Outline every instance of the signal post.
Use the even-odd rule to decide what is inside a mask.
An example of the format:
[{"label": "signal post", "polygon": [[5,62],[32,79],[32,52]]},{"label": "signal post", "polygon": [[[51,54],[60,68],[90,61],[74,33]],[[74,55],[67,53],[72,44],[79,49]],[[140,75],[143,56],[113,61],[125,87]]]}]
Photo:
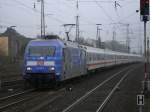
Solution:
[{"label": "signal post", "polygon": [[149,45],[147,43],[146,28],[147,21],[149,21],[149,0],[140,0],[140,9],[141,21],[145,22],[144,23],[144,73],[145,71],[144,76],[145,74],[144,86],[143,84],[144,88],[143,88],[144,90],[143,91],[146,96],[149,96],[150,94],[150,77],[149,64],[148,59],[149,61],[149,54],[148,56],[149,52],[148,54],[149,50],[148,47]]}]

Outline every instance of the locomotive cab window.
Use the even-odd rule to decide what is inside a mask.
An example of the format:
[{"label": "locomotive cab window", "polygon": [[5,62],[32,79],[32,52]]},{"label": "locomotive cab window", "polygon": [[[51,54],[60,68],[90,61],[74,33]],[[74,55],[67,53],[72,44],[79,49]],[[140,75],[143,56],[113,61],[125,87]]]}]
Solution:
[{"label": "locomotive cab window", "polygon": [[32,56],[54,56],[55,52],[55,47],[47,46],[33,46],[29,47],[29,55]]}]

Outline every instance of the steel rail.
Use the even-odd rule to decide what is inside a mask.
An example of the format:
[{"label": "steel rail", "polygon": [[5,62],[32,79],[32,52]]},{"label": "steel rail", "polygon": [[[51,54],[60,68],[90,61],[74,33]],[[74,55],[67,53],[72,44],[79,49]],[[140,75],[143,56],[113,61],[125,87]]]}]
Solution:
[{"label": "steel rail", "polygon": [[[0,107],[0,111],[4,110],[8,108],[18,104],[22,102],[24,102],[30,100],[30,99],[38,96],[41,94],[37,94],[37,95],[26,97],[28,98],[21,98],[21,99],[10,103],[6,105]],[[53,91],[49,92],[48,95],[52,95],[56,93],[57,92],[59,92],[65,90],[64,88],[61,89],[55,92]],[[55,100],[57,98],[61,96],[55,96],[57,97],[53,97],[55,98],[51,100],[51,102]],[[34,108],[33,111],[38,109],[36,108]],[[42,107],[44,105],[43,103]],[[7,97],[10,98],[12,97]],[[8,98],[3,98],[6,99]],[[41,108],[41,107],[40,106],[40,108]]]},{"label": "steel rail", "polygon": [[2,83],[13,83],[19,81],[25,81],[23,79],[19,79],[17,80],[5,81]]},{"label": "steel rail", "polygon": [[10,103],[6,105],[0,107],[0,111],[5,109],[9,107],[20,103],[27,100],[32,99],[30,97],[28,98],[19,100],[15,102]]},{"label": "steel rail", "polygon": [[129,74],[131,72],[136,68],[133,69],[128,71],[119,81],[114,87],[112,90],[102,103],[96,111],[97,112],[102,112],[102,111],[107,104],[110,99],[115,92],[116,90],[119,86]]},{"label": "steel rail", "polygon": [[18,93],[4,97],[0,98],[0,102],[6,100],[10,98],[19,96],[24,94],[27,93],[33,92],[35,89],[29,89],[31,90],[27,90],[23,92]]},{"label": "steel rail", "polygon": [[3,88],[8,87],[20,85],[23,85],[24,81],[25,80],[20,79],[22,80],[18,79],[20,80],[7,81],[4,81],[0,80],[0,90]]},{"label": "steel rail", "polygon": [[72,108],[83,100],[85,99],[90,95],[96,90],[112,79],[117,76],[121,73],[128,69],[130,67],[126,67],[126,68],[114,74],[110,77],[106,79],[106,80],[99,84],[97,86],[86,93],[81,97],[78,99],[73,103],[63,110],[62,112],[69,112]]}]

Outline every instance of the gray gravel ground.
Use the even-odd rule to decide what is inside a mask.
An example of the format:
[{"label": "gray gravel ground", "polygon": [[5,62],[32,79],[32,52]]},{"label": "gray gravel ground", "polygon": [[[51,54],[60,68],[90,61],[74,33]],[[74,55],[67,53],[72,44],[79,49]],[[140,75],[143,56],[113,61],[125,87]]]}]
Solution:
[{"label": "gray gravel ground", "polygon": [[142,90],[142,85],[141,81],[142,82],[144,78],[144,69],[143,71],[144,66],[142,65],[138,67],[134,70],[134,71],[130,73],[127,79],[125,79],[124,84],[123,83],[120,87],[120,91],[118,91],[114,94],[112,99],[109,104],[108,103],[106,110],[105,108],[104,112],[138,112],[138,106],[136,105],[137,103],[137,96]]}]

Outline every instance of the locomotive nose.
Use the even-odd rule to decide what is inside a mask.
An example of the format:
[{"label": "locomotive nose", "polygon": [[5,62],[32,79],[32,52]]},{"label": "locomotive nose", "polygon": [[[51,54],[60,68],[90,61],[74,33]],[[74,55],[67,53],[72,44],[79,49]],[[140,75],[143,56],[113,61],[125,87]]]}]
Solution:
[{"label": "locomotive nose", "polygon": [[55,62],[53,61],[47,61],[41,60],[37,60],[35,61],[27,61],[26,66],[26,72],[34,73],[38,72],[36,73],[54,73],[55,69]]}]

